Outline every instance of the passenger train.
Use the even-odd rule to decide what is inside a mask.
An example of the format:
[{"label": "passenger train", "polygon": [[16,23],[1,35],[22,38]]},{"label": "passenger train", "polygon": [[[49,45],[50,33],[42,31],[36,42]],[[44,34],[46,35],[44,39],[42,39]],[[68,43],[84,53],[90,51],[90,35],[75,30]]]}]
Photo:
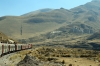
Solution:
[{"label": "passenger train", "polygon": [[4,43],[0,43],[0,55],[1,57],[6,54],[9,54],[10,53],[19,51],[27,49],[31,49],[32,48],[32,44],[10,44]]}]

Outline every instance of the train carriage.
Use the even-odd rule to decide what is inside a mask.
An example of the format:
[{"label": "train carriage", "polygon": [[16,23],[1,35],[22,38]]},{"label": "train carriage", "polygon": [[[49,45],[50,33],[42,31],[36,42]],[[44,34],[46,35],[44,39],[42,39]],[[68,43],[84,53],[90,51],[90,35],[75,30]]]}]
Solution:
[{"label": "train carriage", "polygon": [[1,56],[5,54],[7,54],[11,52],[14,52],[22,50],[28,49],[32,48],[32,44],[12,44],[0,43],[0,54]]},{"label": "train carriage", "polygon": [[15,45],[13,44],[9,44],[8,47],[10,52],[15,51]]},{"label": "train carriage", "polygon": [[0,55],[2,55],[2,44],[0,44]]},{"label": "train carriage", "polygon": [[8,53],[9,51],[9,47],[8,46],[10,45],[6,44],[2,44],[2,50],[4,50],[3,53]]}]

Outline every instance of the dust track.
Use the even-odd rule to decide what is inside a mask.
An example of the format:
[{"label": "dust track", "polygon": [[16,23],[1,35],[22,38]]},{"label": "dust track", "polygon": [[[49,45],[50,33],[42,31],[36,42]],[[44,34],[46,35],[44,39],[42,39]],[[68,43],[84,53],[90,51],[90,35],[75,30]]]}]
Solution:
[{"label": "dust track", "polygon": [[0,58],[0,66],[8,66],[13,62],[9,60],[10,56],[16,53],[12,53],[10,54],[5,55]]}]

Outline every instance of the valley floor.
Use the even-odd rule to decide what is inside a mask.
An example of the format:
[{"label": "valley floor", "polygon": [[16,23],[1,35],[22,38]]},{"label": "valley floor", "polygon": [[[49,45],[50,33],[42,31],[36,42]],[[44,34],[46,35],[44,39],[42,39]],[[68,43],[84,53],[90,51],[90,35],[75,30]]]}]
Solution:
[{"label": "valley floor", "polygon": [[84,58],[59,58],[60,61],[65,60],[65,62],[66,66],[69,66],[67,65],[72,64],[74,66],[99,66],[100,64],[100,62],[98,62]]},{"label": "valley floor", "polygon": [[[34,53],[36,51],[37,52],[37,50],[39,50],[40,49],[41,51],[40,51],[41,53],[40,53],[41,55],[39,57],[41,56],[42,58],[46,58],[47,56],[44,57],[43,55],[44,55],[45,53],[44,54],[41,54],[42,52],[44,52],[44,50],[42,51],[41,48],[36,48],[35,50],[34,49],[31,49],[31,50],[24,50],[24,51],[16,52],[16,53],[9,54],[4,56],[0,58],[0,66],[17,66],[17,65],[21,60],[23,60],[26,54],[29,54],[31,56],[33,55],[34,56]],[[90,58],[81,58],[81,57],[76,58],[76,57],[61,57],[59,56],[59,57],[53,57],[51,56],[52,58],[56,58],[58,62],[62,62],[64,60],[64,62],[66,66],[69,66],[69,64],[72,64],[72,66],[100,66],[100,61],[97,61],[97,60],[93,60],[93,58],[91,57]],[[50,50],[50,48],[42,48],[45,49],[45,52],[46,50],[50,50],[51,51],[52,50],[52,47],[51,50]],[[63,51],[60,50],[61,52]],[[39,66],[37,65],[37,66]],[[59,48],[60,49],[60,48]],[[49,52],[49,51],[48,51]],[[57,52],[58,53],[58,52]],[[51,53],[52,54],[52,53]],[[56,54],[56,53],[55,54]],[[43,56],[43,57],[42,57]],[[48,56],[49,57],[49,56]],[[42,59],[43,60],[43,59]]]}]

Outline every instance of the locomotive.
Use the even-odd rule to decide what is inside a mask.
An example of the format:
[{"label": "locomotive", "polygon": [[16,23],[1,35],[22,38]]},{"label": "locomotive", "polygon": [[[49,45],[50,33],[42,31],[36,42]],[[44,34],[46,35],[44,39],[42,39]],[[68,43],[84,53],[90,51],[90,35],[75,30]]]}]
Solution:
[{"label": "locomotive", "polygon": [[6,54],[9,54],[10,53],[19,51],[27,49],[31,49],[32,48],[32,44],[10,44],[4,43],[0,43],[0,55],[1,57]]}]

